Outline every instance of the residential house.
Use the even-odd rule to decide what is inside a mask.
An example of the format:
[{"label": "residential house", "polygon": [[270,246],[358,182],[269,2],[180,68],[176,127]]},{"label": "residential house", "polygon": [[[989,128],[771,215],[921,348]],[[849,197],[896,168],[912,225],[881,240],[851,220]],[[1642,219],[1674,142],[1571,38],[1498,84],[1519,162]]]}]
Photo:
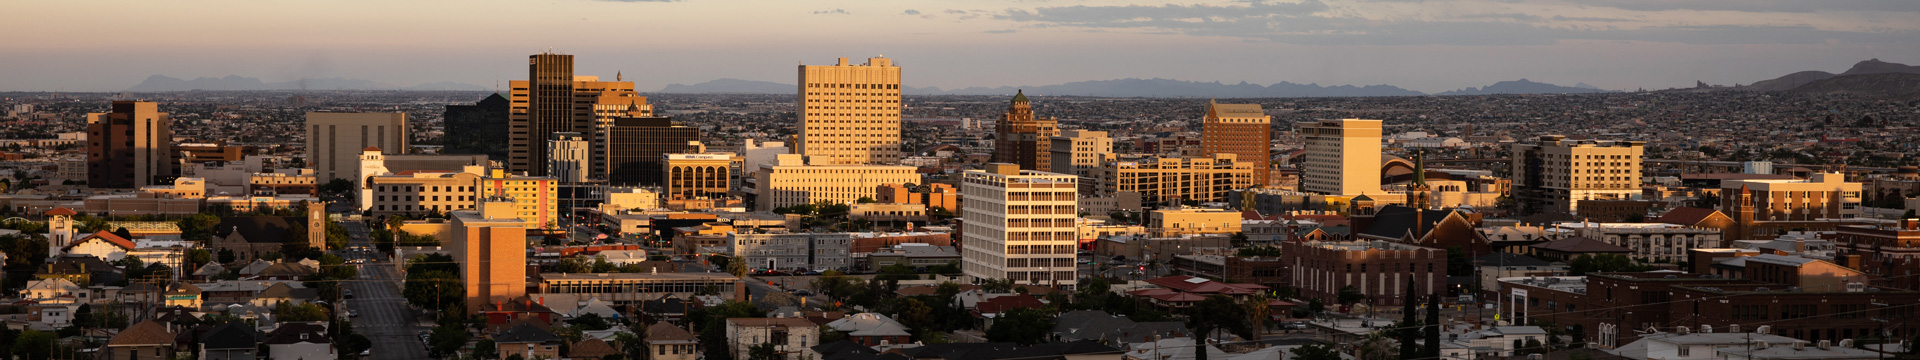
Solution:
[{"label": "residential house", "polygon": [[662,321],[645,328],[644,341],[654,360],[694,360],[698,357],[697,352],[698,338],[690,332],[663,321]]},{"label": "residential house", "polygon": [[72,243],[61,249],[63,254],[91,256],[108,262],[117,261],[125,257],[129,251],[133,250],[138,246],[129,239],[123,238],[108,231],[102,230],[86,236]]},{"label": "residential house", "polygon": [[811,347],[819,344],[819,326],[805,319],[799,318],[732,318],[726,320],[727,347],[735,352],[734,359],[748,359],[750,347],[763,344],[773,344],[777,352],[783,354],[782,358],[787,360],[822,359],[820,355],[812,351]]},{"label": "residential house", "polygon": [[339,355],[331,340],[328,336],[326,327],[320,324],[310,323],[289,322],[283,323],[266,335],[265,343],[268,348],[268,360],[321,360],[336,359]]},{"label": "residential house", "polygon": [[224,323],[213,326],[200,334],[197,340],[197,347],[198,359],[205,360],[256,360],[258,354],[259,336],[250,326],[239,323]]},{"label": "residential house", "polygon": [[298,288],[283,282],[273,284],[256,294],[250,302],[250,305],[267,308],[272,308],[284,303],[288,303],[292,305],[301,305],[318,298],[318,290],[302,287]]},{"label": "residential house", "polygon": [[117,360],[172,360],[175,342],[175,334],[168,326],[152,320],[148,320],[133,325],[115,335],[106,345],[103,351],[102,359]]},{"label": "residential house", "polygon": [[567,358],[576,360],[587,359],[598,359],[610,355],[620,354],[620,352],[604,340],[588,338],[574,343],[570,347],[567,354]]},{"label": "residential house", "polygon": [[847,335],[848,339],[869,347],[902,344],[909,343],[911,335],[906,326],[882,314],[874,313],[861,313],[848,316],[825,325]]},{"label": "residential house", "polygon": [[65,278],[50,278],[29,282],[26,288],[20,291],[21,299],[32,300],[51,299],[64,296],[71,296],[84,299],[89,295],[89,291]]},{"label": "residential house", "polygon": [[563,341],[559,337],[544,329],[532,324],[522,322],[496,334],[492,338],[497,347],[497,353],[504,359],[518,354],[525,359],[533,359],[542,358],[553,359],[560,358],[559,344]]}]

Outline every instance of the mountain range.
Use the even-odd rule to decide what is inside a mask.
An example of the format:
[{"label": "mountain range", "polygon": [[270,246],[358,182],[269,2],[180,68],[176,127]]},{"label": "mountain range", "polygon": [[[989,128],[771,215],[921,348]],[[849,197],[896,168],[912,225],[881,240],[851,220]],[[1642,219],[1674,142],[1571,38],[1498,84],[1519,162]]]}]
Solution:
[{"label": "mountain range", "polygon": [[284,82],[265,82],[260,79],[235,75],[217,78],[203,77],[188,80],[160,75],[153,75],[126,91],[133,92],[160,92],[201,90],[212,91],[279,90],[402,90],[425,91],[484,91],[488,88],[475,85],[451,82],[439,82],[407,86],[397,86],[360,79],[342,78],[307,78]]},{"label": "mountain range", "polygon": [[[1759,81],[1748,85],[1724,88],[1728,90],[1749,91],[1788,91],[1817,82],[1841,76],[1860,75],[1893,74],[1920,74],[1920,66],[1915,66],[1882,61],[1876,58],[1856,63],[1846,71],[1839,74],[1835,74],[1823,71],[1804,71],[1792,73],[1778,78]],[[1842,83],[1862,85],[1868,85],[1872,81],[1849,80]],[[1823,85],[1823,93],[1837,90],[1834,84]]]},{"label": "mountain range", "polygon": [[[1429,94],[1388,85],[1373,85],[1363,86],[1343,85],[1329,86],[1283,82],[1267,85],[1246,83],[1228,84],[1217,82],[1198,82],[1167,79],[1126,79],[1075,82],[1055,85],[1012,87],[972,87],[948,90],[935,87],[904,87],[902,93],[908,95],[1009,95],[1019,90],[1040,94],[1072,96],[1121,97],[1206,97],[1233,98],[1420,96]],[[728,78],[696,84],[671,84],[662,89],[661,93],[757,93],[792,94],[796,85],[771,82]],[[1504,81],[1482,88],[1470,88],[1440,93],[1434,95],[1584,93],[1611,92],[1582,83],[1570,87],[1522,80]]]}]

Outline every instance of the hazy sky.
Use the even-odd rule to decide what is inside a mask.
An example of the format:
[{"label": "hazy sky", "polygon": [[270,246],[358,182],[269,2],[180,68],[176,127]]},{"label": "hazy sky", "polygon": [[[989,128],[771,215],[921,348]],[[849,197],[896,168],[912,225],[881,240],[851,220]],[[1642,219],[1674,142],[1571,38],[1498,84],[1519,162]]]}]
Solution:
[{"label": "hazy sky", "polygon": [[1250,83],[1390,84],[1430,93],[1521,78],[1567,85],[1582,82],[1609,89],[1685,87],[1697,80],[1718,84],[1747,83],[1802,70],[1840,71],[1865,58],[1920,64],[1920,0],[1481,0],[1117,1],[1095,0],[855,0],[833,1],[757,0],[612,1],[234,0],[129,1],[62,0],[1,3],[0,90],[120,91],[156,74],[185,78],[237,74],[274,82],[309,77],[361,78],[397,85],[450,81],[486,86],[526,77],[525,56],[548,49],[576,55],[576,73],[609,77],[620,70],[643,90],[728,77],[794,83],[796,64],[885,55],[902,66],[906,85],[943,87],[1038,85],[1131,77]]}]

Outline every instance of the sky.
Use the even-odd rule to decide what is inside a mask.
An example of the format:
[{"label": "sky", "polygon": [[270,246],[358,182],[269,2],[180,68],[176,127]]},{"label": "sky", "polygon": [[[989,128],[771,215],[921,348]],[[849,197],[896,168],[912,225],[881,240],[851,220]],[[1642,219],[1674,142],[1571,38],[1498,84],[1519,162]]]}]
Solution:
[{"label": "sky", "polygon": [[1519,79],[1568,85],[1579,83],[1620,90],[1690,87],[1698,80],[1713,84],[1749,83],[1804,70],[1839,72],[1866,58],[1920,65],[1920,0],[1299,0],[1253,1],[967,0],[690,0],[668,1],[549,0],[199,0],[155,1],[61,0],[0,3],[0,35],[0,91],[120,91],[156,74],[185,79],[239,75],[271,82],[324,77],[357,78],[401,86],[446,81],[493,87],[526,77],[525,56],[549,50],[576,55],[576,74],[612,77],[617,71],[642,90],[728,78],[794,83],[797,64],[831,64],[838,58],[889,57],[902,67],[905,86],[946,88],[1036,85],[1125,78],[1156,78],[1229,83],[1388,84],[1429,93]]}]

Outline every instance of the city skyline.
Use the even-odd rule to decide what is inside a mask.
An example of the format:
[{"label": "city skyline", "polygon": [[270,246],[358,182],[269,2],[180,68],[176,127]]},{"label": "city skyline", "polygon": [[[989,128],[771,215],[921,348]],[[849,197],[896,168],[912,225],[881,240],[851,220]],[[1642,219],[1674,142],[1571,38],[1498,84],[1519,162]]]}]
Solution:
[{"label": "city skyline", "polygon": [[1697,80],[1713,84],[1749,83],[1803,70],[1839,71],[1869,57],[1909,64],[1920,60],[1920,3],[1870,0],[1811,3],[1792,1],[1384,1],[1120,2],[940,1],[889,3],[757,2],[562,1],[546,3],[384,2],[321,6],[205,1],[166,4],[102,1],[18,4],[9,9],[18,19],[0,28],[30,35],[60,28],[58,35],[17,39],[0,57],[7,64],[0,91],[121,91],[154,74],[186,79],[238,75],[273,82],[332,77],[364,79],[400,86],[449,81],[505,90],[507,81],[520,79],[518,57],[548,49],[581,56],[576,74],[607,76],[622,72],[643,91],[726,78],[792,83],[791,61],[809,65],[831,64],[835,58],[885,55],[914,70],[902,73],[904,87],[1027,86],[1125,78],[1165,78],[1204,82],[1386,84],[1431,93],[1523,78],[1562,85],[1584,83],[1608,89],[1688,87]]}]

